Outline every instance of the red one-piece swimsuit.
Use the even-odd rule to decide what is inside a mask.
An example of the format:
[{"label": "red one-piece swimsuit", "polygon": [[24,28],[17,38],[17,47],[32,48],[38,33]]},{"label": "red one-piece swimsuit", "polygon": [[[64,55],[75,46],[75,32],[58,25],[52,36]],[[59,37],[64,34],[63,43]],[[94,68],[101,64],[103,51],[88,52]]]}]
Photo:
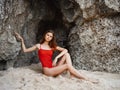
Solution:
[{"label": "red one-piece swimsuit", "polygon": [[41,48],[41,45],[40,48],[38,51],[39,60],[41,61],[42,67],[45,67],[52,68],[52,60],[53,50],[52,49],[50,50],[46,50]]}]

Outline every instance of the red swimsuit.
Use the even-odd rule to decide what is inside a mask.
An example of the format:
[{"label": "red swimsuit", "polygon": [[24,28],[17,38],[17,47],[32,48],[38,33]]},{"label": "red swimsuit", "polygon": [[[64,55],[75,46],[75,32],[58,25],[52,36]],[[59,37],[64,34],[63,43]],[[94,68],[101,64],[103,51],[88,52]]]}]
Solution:
[{"label": "red swimsuit", "polygon": [[42,65],[44,67],[52,68],[52,60],[53,50],[49,50],[41,49],[41,45],[40,48],[38,51],[38,55]]}]

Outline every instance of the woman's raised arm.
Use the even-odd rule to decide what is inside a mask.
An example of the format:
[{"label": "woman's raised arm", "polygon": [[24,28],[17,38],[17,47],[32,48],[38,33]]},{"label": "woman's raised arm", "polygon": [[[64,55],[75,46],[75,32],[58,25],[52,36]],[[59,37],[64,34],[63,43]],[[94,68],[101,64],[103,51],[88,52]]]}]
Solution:
[{"label": "woman's raised arm", "polygon": [[25,48],[27,47],[25,46],[23,38],[16,32],[15,33],[16,37],[19,39],[20,39],[22,46],[23,53],[24,52],[31,52],[37,49],[38,49],[38,44],[35,45],[29,48]]}]

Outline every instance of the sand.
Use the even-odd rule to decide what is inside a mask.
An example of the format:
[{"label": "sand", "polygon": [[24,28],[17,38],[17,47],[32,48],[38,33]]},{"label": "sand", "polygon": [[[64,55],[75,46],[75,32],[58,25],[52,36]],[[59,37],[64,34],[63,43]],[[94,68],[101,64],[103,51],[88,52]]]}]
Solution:
[{"label": "sand", "polygon": [[4,71],[0,71],[0,90],[120,90],[120,74],[114,74],[102,72],[94,72],[82,70],[79,70],[79,72],[84,74],[88,77],[94,79],[98,79],[99,81],[99,83],[95,84],[91,83],[91,82],[75,78],[74,77],[70,78],[69,74],[65,72],[62,74],[56,77],[49,77],[43,74],[42,73],[41,67],[40,64],[33,64],[33,65],[25,67],[15,68],[9,68],[8,70]]}]

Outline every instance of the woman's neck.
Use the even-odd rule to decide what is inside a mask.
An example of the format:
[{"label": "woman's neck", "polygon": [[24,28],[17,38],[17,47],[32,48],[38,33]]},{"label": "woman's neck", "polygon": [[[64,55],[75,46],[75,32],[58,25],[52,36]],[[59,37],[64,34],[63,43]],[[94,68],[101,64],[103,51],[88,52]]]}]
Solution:
[{"label": "woman's neck", "polygon": [[42,46],[43,46],[43,48],[47,50],[51,50],[51,47],[49,46],[49,42],[47,42],[45,41]]},{"label": "woman's neck", "polygon": [[49,45],[49,42],[46,42],[46,41],[42,44]]}]

